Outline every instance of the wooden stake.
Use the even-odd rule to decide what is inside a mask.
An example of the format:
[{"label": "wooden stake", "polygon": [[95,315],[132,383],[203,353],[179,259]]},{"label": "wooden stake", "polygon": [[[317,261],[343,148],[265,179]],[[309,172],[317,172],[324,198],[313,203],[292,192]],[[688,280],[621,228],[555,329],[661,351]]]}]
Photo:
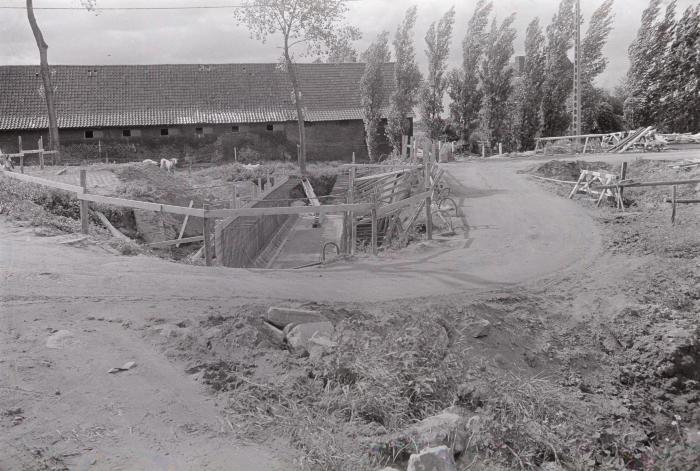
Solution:
[{"label": "wooden stake", "polygon": [[378,203],[376,193],[373,196],[373,206],[371,212],[371,246],[372,254],[376,256],[378,253],[378,226],[377,209]]},{"label": "wooden stake", "polygon": [[44,168],[44,163],[43,142],[43,136],[40,136],[39,140],[38,141],[38,149],[40,150],[39,154],[39,158],[40,168],[42,171]]},{"label": "wooden stake", "polygon": [[[182,239],[189,219],[189,215],[188,213],[185,217],[179,233],[178,240]],[[189,203],[189,204],[188,208],[192,208],[193,206],[194,201],[192,199]],[[179,242],[177,245],[176,243],[176,248],[179,248],[180,244]]]},{"label": "wooden stake", "polygon": [[234,147],[234,161],[237,162],[237,147]]},{"label": "wooden stake", "polygon": [[[81,229],[82,233],[87,235],[89,232],[89,226],[88,213],[89,209],[88,205],[88,201],[84,200],[80,200],[80,209]],[[80,171],[80,185],[83,189],[83,193],[87,193],[87,181],[86,170],[82,169]]]},{"label": "wooden stake", "polygon": [[672,188],[672,211],[671,220],[672,224],[675,224],[677,205],[677,187],[674,185]]},{"label": "wooden stake", "polygon": [[[210,230],[207,217],[203,218],[203,243],[206,265],[207,266],[211,266],[213,257],[210,236]],[[209,205],[205,203],[204,208],[205,211],[209,209]]]},{"label": "wooden stake", "polygon": [[[620,179],[620,181],[624,181],[626,179],[628,167],[628,163],[627,162],[623,162],[621,166]],[[624,202],[623,197],[624,191],[624,187],[620,187],[619,190],[619,195],[620,199],[622,202],[624,208]]]},{"label": "wooden stake", "polygon": [[[425,198],[426,221],[426,232],[428,241],[433,239],[433,230],[431,208],[431,197],[429,196]],[[424,166],[424,186],[426,191],[429,191],[431,188],[431,184],[430,180],[431,170],[430,160],[426,158]]]},{"label": "wooden stake", "polygon": [[22,154],[21,153],[23,152],[22,145],[22,137],[20,136],[18,136],[18,153]]},{"label": "wooden stake", "polygon": [[238,203],[237,184],[233,182],[232,195],[232,209],[237,209],[238,207]]},{"label": "wooden stake", "polygon": [[[355,216],[354,212],[349,212],[350,226],[350,254],[354,255],[356,251],[357,237],[357,228]],[[356,169],[355,167],[351,167],[349,175],[349,192],[348,201],[350,204],[354,204],[355,198],[355,189]],[[355,153],[353,153],[353,164],[355,161]]]}]

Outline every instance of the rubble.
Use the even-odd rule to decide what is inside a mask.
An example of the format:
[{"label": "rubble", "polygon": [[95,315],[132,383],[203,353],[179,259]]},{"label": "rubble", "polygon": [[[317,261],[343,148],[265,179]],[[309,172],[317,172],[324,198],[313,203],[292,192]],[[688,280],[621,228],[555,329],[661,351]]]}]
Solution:
[{"label": "rubble", "polygon": [[445,446],[425,449],[421,453],[411,455],[408,464],[407,471],[458,471],[451,451]]},{"label": "rubble", "polygon": [[465,418],[467,412],[457,407],[451,407],[437,415],[426,418],[402,431],[383,437],[375,438],[375,442],[371,446],[372,453],[381,456],[396,457],[428,448],[442,446],[448,447],[456,455],[461,453],[465,450],[471,428],[476,426],[477,417]]},{"label": "rubble", "polygon": [[286,341],[289,348],[292,352],[299,354],[309,353],[314,346],[325,347],[330,347],[335,346],[330,339],[334,331],[333,325],[327,321],[322,322],[318,322],[302,324],[296,326],[290,330],[286,337]]},{"label": "rubble", "polygon": [[280,329],[284,329],[288,324],[304,324],[314,322],[328,321],[328,319],[320,312],[308,310],[280,307],[270,307],[264,318],[264,320],[277,327]]}]

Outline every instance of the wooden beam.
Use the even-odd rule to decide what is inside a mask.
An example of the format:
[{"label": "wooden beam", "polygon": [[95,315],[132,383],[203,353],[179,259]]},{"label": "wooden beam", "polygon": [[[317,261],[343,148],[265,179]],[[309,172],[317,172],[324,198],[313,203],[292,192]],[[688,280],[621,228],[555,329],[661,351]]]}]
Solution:
[{"label": "wooden beam", "polygon": [[[189,220],[189,215],[188,213],[185,217],[179,233],[178,239],[182,239]],[[188,206],[188,208],[192,208],[195,201],[191,200]],[[176,244],[176,248],[179,248],[180,244],[178,244],[180,243]]]},{"label": "wooden beam", "polygon": [[[212,246],[210,236],[210,230],[207,218],[203,219],[203,243],[206,266],[211,266],[213,257],[212,250]],[[205,203],[204,208],[205,214],[208,207]]]},{"label": "wooden beam", "polygon": [[117,198],[91,194],[79,194],[77,199],[104,204],[135,209],[140,209],[150,211],[160,212],[162,207],[163,212],[168,213],[184,215],[188,215],[196,217],[205,217],[205,211],[201,209],[170,205]]},{"label": "wooden beam", "polygon": [[216,218],[224,218],[236,216],[240,217],[294,214],[339,214],[348,211],[353,211],[361,214],[365,214],[371,211],[373,205],[369,203],[362,203],[360,204],[324,205],[316,207],[307,206],[275,207],[249,208],[243,208],[235,210],[222,209],[210,210],[205,211],[203,215],[199,215],[199,217]]},{"label": "wooden beam", "polygon": [[55,189],[77,193],[83,193],[83,188],[79,186],[73,185],[37,177],[7,171],[3,171],[2,174],[8,178],[12,178],[17,180],[49,187]]},{"label": "wooden beam", "polygon": [[115,228],[102,212],[98,211],[94,212],[103,224],[110,232],[114,237],[126,241],[130,241],[131,239]]},{"label": "wooden beam", "polygon": [[204,240],[204,236],[192,236],[194,237],[183,238],[179,238],[174,240],[155,242],[147,244],[148,247],[155,248],[163,248],[175,245],[178,247],[182,244],[184,244],[196,242],[200,242]]},{"label": "wooden beam", "polygon": [[[700,199],[676,199],[675,203],[678,204],[700,204]],[[673,202],[672,198],[666,198],[663,202],[669,203],[673,203]]]},{"label": "wooden beam", "polygon": [[408,198],[404,199],[388,205],[379,207],[378,212],[378,217],[384,217],[393,212],[407,206],[412,205],[426,199],[430,197],[433,191],[426,191]]},{"label": "wooden beam", "polygon": [[619,187],[621,188],[644,187],[666,186],[681,185],[700,184],[700,179],[693,179],[691,180],[665,181],[650,182],[646,182],[622,181],[616,185],[610,185],[598,187],[598,189],[610,189]]},{"label": "wooden beam", "polygon": [[[88,218],[89,212],[88,201],[84,200],[80,200],[80,209],[81,229],[82,233],[87,235],[89,232],[89,222]],[[80,171],[80,185],[84,194],[87,190],[87,181],[86,170],[82,169]]]},{"label": "wooden beam", "polygon": [[403,169],[397,170],[383,173],[375,174],[359,178],[356,179],[356,182],[360,182],[369,181],[390,176],[402,174],[407,172],[409,170]]}]

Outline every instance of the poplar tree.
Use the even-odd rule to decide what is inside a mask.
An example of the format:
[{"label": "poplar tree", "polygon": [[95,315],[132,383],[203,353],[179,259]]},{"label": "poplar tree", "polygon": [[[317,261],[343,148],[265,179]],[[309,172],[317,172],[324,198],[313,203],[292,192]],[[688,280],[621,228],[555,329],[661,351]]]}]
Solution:
[{"label": "poplar tree", "polygon": [[506,143],[510,130],[509,101],[513,87],[513,70],[509,64],[514,52],[514,40],[517,32],[512,26],[515,19],[515,13],[507,18],[499,25],[495,17],[492,22],[490,31],[486,38],[485,48],[479,74],[483,93],[481,110],[479,114],[482,131],[482,138],[490,143],[491,147],[495,146],[498,142]]},{"label": "poplar tree", "polygon": [[479,70],[480,62],[483,56],[489,16],[493,8],[493,2],[484,0],[479,0],[468,24],[466,35],[462,43],[463,50],[462,67],[451,72],[449,78],[449,88],[448,93],[452,101],[450,105],[451,120],[463,142],[469,142],[471,134],[478,126],[479,111],[481,106],[482,96],[479,81]]},{"label": "poplar tree", "polygon": [[543,136],[558,136],[565,135],[571,123],[571,117],[567,107],[567,102],[573,89],[573,64],[569,59],[567,53],[572,48],[575,30],[574,0],[561,0],[558,11],[553,18],[552,23],[547,27],[546,70],[546,76],[543,88],[544,93],[542,105],[543,119]]},{"label": "poplar tree", "polygon": [[667,80],[667,86],[663,100],[665,111],[665,117],[664,121],[668,130],[675,132],[700,132],[700,5],[688,7],[676,25],[675,32],[675,37],[671,45],[667,66],[668,73]]},{"label": "poplar tree", "polygon": [[379,128],[382,117],[382,105],[384,101],[384,88],[383,65],[391,61],[388,45],[389,32],[381,32],[362,57],[365,62],[365,70],[360,82],[360,92],[366,143],[370,161],[377,161],[379,157],[378,151],[379,143]]},{"label": "poplar tree", "polygon": [[429,138],[434,141],[438,139],[444,126],[442,115],[444,108],[443,99],[447,84],[446,72],[447,68],[447,62],[454,23],[455,10],[453,5],[437,23],[433,22],[429,28],[425,38],[427,47],[426,52],[428,60],[428,77],[422,88],[420,101],[421,115],[427,126]]},{"label": "poplar tree", "polygon": [[523,90],[519,111],[520,118],[519,135],[520,147],[525,150],[534,148],[536,138],[540,132],[542,125],[541,108],[543,97],[543,87],[545,79],[546,56],[545,47],[545,40],[538,18],[536,18],[527,26],[525,42],[525,61],[522,86]]},{"label": "poplar tree", "polygon": [[591,132],[593,128],[600,94],[595,89],[594,81],[607,68],[608,60],[604,55],[602,51],[607,41],[609,34],[612,29],[613,19],[612,8],[614,0],[605,0],[595,11],[592,16],[585,36],[582,41],[581,60],[582,64],[581,73],[582,95],[582,127],[585,133]]},{"label": "poplar tree", "polygon": [[404,19],[397,29],[393,42],[395,58],[394,78],[395,82],[395,90],[390,99],[390,109],[386,131],[386,135],[395,154],[399,154],[403,135],[408,135],[410,131],[408,117],[417,105],[422,78],[419,68],[416,62],[416,56],[413,35],[417,14],[417,9],[415,6],[408,9]]}]

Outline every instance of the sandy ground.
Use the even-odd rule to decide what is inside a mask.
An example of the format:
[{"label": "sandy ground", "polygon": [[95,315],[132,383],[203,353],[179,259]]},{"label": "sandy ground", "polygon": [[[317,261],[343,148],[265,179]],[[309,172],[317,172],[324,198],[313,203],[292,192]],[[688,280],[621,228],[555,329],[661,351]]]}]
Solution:
[{"label": "sandy ground", "polygon": [[[0,470],[31,469],[242,469],[287,469],[295,454],[281,444],[269,443],[265,448],[240,443],[232,438],[238,424],[224,420],[221,404],[145,338],[141,331],[159,324],[201,319],[213,312],[224,313],[250,302],[271,304],[292,301],[367,303],[419,297],[512,290],[522,286],[541,287],[565,281],[571,286],[578,279],[591,280],[590,270],[604,270],[607,278],[633,270],[639,259],[629,258],[623,263],[602,258],[601,232],[586,208],[547,191],[525,175],[518,173],[537,161],[505,160],[447,164],[465,219],[466,237],[419,244],[402,253],[359,260],[351,264],[333,264],[321,269],[259,271],[186,266],[144,256],[120,258],[90,243],[74,246],[59,243],[75,236],[35,237],[31,230],[0,220],[1,315],[0,320],[0,410],[14,412],[0,421]],[[666,160],[698,157],[698,151],[661,154]],[[107,370],[135,360],[135,368],[110,375]],[[606,156],[606,160],[620,161],[624,158]]]}]

